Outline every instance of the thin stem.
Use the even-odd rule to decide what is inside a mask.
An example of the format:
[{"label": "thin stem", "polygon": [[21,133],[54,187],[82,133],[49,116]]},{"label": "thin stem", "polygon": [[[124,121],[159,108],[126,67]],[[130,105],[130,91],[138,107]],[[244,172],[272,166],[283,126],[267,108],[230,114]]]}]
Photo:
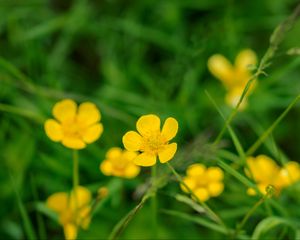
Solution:
[{"label": "thin stem", "polygon": [[198,198],[190,188],[186,185],[181,176],[180,176],[169,162],[167,162],[167,165],[172,172],[180,183],[181,184],[187,189],[189,193],[206,211],[210,216],[212,220],[213,220],[217,223],[221,225],[226,229],[228,229],[227,227],[220,217],[205,203]]},{"label": "thin stem", "polygon": [[[157,201],[156,192],[154,192],[152,198],[151,197],[152,213],[152,219],[153,235],[153,239],[157,239],[158,237],[158,232],[157,215]],[[157,168],[156,164],[152,166],[151,173],[152,177],[151,182],[152,182],[152,186],[156,186],[155,185],[157,174]]]}]

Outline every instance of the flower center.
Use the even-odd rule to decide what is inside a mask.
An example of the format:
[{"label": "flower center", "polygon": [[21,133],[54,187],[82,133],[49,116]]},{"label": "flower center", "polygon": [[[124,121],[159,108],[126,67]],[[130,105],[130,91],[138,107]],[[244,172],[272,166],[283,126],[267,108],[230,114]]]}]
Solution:
[{"label": "flower center", "polygon": [[160,132],[155,132],[157,133],[152,133],[152,134],[146,137],[143,137],[143,144],[142,151],[152,154],[156,155],[161,151],[162,151],[167,143],[165,139],[163,137]]},{"label": "flower center", "polygon": [[84,127],[75,119],[68,121],[63,123],[62,125],[62,129],[65,136],[71,138],[80,138],[82,134],[83,130],[84,132]]}]

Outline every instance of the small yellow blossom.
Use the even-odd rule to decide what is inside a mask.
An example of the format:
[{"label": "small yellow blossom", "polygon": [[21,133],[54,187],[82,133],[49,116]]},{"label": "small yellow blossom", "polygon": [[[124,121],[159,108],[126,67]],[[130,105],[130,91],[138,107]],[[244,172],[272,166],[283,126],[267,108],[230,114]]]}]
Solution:
[{"label": "small yellow blossom", "polygon": [[99,199],[103,199],[105,198],[109,195],[109,191],[107,187],[100,187],[97,192],[98,193],[97,198],[97,199],[101,200]]},{"label": "small yellow blossom", "polygon": [[76,239],[77,237],[78,228],[87,229],[89,225],[91,219],[90,215],[91,207],[90,205],[91,201],[91,195],[90,191],[86,188],[81,186],[77,186],[76,191],[73,191],[69,194],[65,192],[59,192],[52,195],[47,199],[46,203],[47,207],[51,209],[58,214],[59,219],[59,223],[63,226],[65,238],[68,240]]},{"label": "small yellow blossom", "polygon": [[[227,91],[225,98],[227,104],[232,107],[236,107],[237,104],[245,88],[247,83],[251,77],[251,72],[249,69],[249,65],[255,65],[257,62],[256,54],[250,49],[245,49],[240,52],[237,56],[233,66],[223,55],[217,54],[210,57],[208,61],[208,67],[211,73],[218,79],[222,82]],[[239,108],[241,110],[245,108],[247,104],[247,100],[245,97]],[[252,83],[251,87],[247,93],[246,97],[252,92],[256,84],[256,80]]]},{"label": "small yellow blossom", "polygon": [[[187,186],[195,195],[200,201],[207,201],[210,197],[214,197],[218,196],[223,192],[224,188],[223,180],[224,174],[222,170],[218,167],[210,167],[206,168],[203,164],[194,164],[189,166],[186,172],[186,176],[183,180]],[[189,193],[189,190],[183,185],[181,185],[182,190]]]},{"label": "small yellow blossom", "polygon": [[134,165],[133,159],[137,157],[137,153],[133,152],[114,147],[114,148],[109,149],[109,150],[106,155],[106,159],[100,164],[100,169],[104,175],[113,176],[128,178],[132,178],[136,177],[139,173],[140,171],[140,167],[135,164]]},{"label": "small yellow blossom", "polygon": [[101,118],[100,112],[97,108],[95,104],[88,102],[81,103],[78,108],[77,105],[73,100],[69,99],[65,99],[55,104],[52,111],[55,119],[48,119],[45,123],[44,127],[47,135],[51,140],[57,142],[61,142],[65,146],[72,149],[81,149],[86,147],[86,145],[95,141],[100,137],[103,131],[103,125],[99,122]]},{"label": "small yellow blossom", "polygon": [[[275,161],[268,157],[264,155],[260,155],[255,158],[253,157],[247,157],[247,162],[249,170],[245,169],[247,175],[255,181],[260,192],[266,195],[266,189],[268,185],[272,185],[276,190],[276,196],[280,193],[283,188],[287,187],[300,180],[300,167],[298,163],[292,161],[287,163],[281,168],[277,165]],[[250,195],[255,195],[256,193],[254,189],[250,188],[246,191]]]},{"label": "small yellow blossom", "polygon": [[145,115],[139,118],[136,124],[136,127],[138,132],[132,131],[127,132],[123,137],[123,143],[125,147],[128,151],[141,152],[133,159],[134,163],[140,166],[150,166],[155,165],[158,157],[161,163],[165,163],[172,159],[176,153],[177,147],[177,143],[169,143],[169,141],[175,137],[177,133],[178,129],[178,123],[175,119],[171,117],[167,118],[161,130],[160,131],[160,126],[161,122],[159,117],[150,113],[149,115]]}]

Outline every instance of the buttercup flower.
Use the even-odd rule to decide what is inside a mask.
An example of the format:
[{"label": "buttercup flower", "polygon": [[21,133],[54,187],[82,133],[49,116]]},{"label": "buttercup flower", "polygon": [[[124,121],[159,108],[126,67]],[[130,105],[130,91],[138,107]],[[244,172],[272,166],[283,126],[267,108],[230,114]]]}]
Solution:
[{"label": "buttercup flower", "polygon": [[163,126],[162,130],[160,130],[160,119],[158,116],[151,114],[145,115],[139,118],[136,124],[136,127],[138,132],[132,131],[127,132],[123,137],[123,143],[125,147],[128,151],[141,152],[133,159],[134,163],[140,166],[151,166],[155,164],[158,156],[160,162],[165,163],[172,159],[176,152],[177,148],[177,143],[169,143],[169,141],[175,137],[177,133],[178,129],[178,122],[173,117],[167,118]]},{"label": "buttercup flower", "polygon": [[134,165],[133,159],[137,157],[137,153],[128,151],[126,150],[122,151],[122,149],[114,147],[116,148],[110,148],[106,155],[106,159],[100,164],[100,169],[103,173],[104,174],[109,176],[113,175],[114,176],[128,178],[132,178],[136,177],[139,173],[140,171],[140,167],[135,164]]},{"label": "buttercup flower", "polygon": [[[266,189],[269,184],[275,187],[277,196],[283,188],[287,187],[300,180],[300,167],[298,163],[292,161],[287,163],[281,168],[270,158],[264,155],[260,155],[255,158],[253,157],[248,157],[247,162],[250,172],[245,169],[247,175],[255,181],[260,192],[266,195]],[[249,195],[255,195],[256,193],[254,189],[250,188],[247,191]]]},{"label": "buttercup flower", "polygon": [[[183,178],[184,182],[190,190],[194,193],[197,198],[202,201],[207,201],[210,197],[214,197],[218,196],[223,192],[224,188],[223,180],[224,176],[223,171],[218,167],[210,167],[206,168],[203,164],[193,164],[188,167],[186,172],[187,176]],[[181,185],[182,190],[189,193],[189,190],[183,185]]]},{"label": "buttercup flower", "polygon": [[69,240],[76,239],[79,226],[80,228],[87,229],[91,220],[90,213],[91,209],[90,205],[91,201],[91,195],[90,191],[86,188],[79,185],[74,192],[74,190],[69,194],[65,192],[59,192],[52,195],[47,199],[46,203],[47,207],[51,209],[58,214],[59,218],[59,223],[63,226],[65,238]]},{"label": "buttercup flower", "polygon": [[[225,98],[227,104],[232,107],[236,106],[240,98],[247,83],[251,77],[251,72],[249,69],[249,65],[255,65],[257,62],[256,54],[250,49],[245,49],[240,52],[237,56],[233,66],[223,55],[217,54],[210,57],[208,61],[208,67],[211,73],[218,79],[222,82],[227,91]],[[241,110],[246,107],[247,103],[246,97],[252,92],[256,84],[256,80],[252,84],[239,108]]]},{"label": "buttercup flower", "polygon": [[69,99],[65,99],[55,104],[52,111],[55,119],[48,119],[45,123],[44,127],[47,135],[51,140],[57,142],[61,142],[65,146],[72,149],[81,149],[86,147],[86,145],[95,141],[100,137],[103,131],[103,125],[99,122],[101,118],[100,113],[95,104],[88,102],[81,103],[78,108],[77,105],[74,101]]}]

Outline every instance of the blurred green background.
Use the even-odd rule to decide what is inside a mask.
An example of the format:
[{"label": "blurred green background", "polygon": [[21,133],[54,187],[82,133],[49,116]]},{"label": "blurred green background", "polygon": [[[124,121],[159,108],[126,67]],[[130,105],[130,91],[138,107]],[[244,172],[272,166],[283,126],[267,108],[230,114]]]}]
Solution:
[{"label": "blurred green background", "polygon": [[[80,152],[80,182],[95,192],[99,186],[109,186],[111,194],[96,214],[88,231],[79,233],[81,239],[106,239],[115,224],[133,207],[137,204],[139,195],[135,190],[142,188],[151,175],[146,167],[138,178],[131,180],[122,180],[104,176],[98,167],[108,149],[114,146],[122,146],[121,140],[124,133],[135,127],[136,120],[141,114],[155,113],[164,119],[170,115],[179,120],[180,130],[176,138],[180,151],[184,151],[194,139],[200,136],[207,142],[212,142],[221,129],[223,121],[204,92],[207,89],[226,115],[232,110],[224,104],[225,91],[221,83],[207,71],[207,60],[212,54],[221,53],[233,61],[238,52],[245,48],[252,48],[260,59],[268,48],[270,36],[276,26],[292,12],[298,1],[294,0],[254,0],[250,1],[196,0],[90,0],[52,0],[0,0],[0,150],[1,163],[0,172],[1,202],[0,239],[26,239],[11,177],[29,215],[37,234],[45,229],[49,239],[59,239],[63,237],[62,229],[57,223],[43,214],[41,203],[51,194],[58,191],[68,191],[72,186],[72,170],[71,151],[49,140],[43,131],[43,121],[51,116],[51,110],[54,103],[64,98],[74,98],[77,102],[90,101],[96,103],[102,114],[104,133],[98,141]],[[265,76],[261,77],[257,87],[251,96],[247,110],[238,114],[233,123],[236,132],[243,146],[247,149],[300,92],[300,57],[285,54],[291,48],[300,47],[300,20],[286,36]],[[243,186],[228,175],[225,180],[225,191],[220,197],[209,201],[213,209],[220,214],[232,228],[257,199],[248,197]],[[299,107],[293,109],[273,133],[278,148],[272,148],[275,144],[270,139],[271,147],[261,147],[258,152],[267,154],[280,162],[277,149],[281,148],[289,159],[299,161],[300,126],[299,122],[300,112]],[[222,235],[185,220],[159,213],[159,236],[164,239],[221,239]],[[150,207],[147,203],[122,236],[126,239],[149,239],[152,235],[150,225]],[[167,208],[192,213],[191,209],[169,196],[180,191],[177,183],[171,181],[168,186],[158,192],[160,209]],[[279,199],[286,212],[299,220],[300,212],[299,206],[300,200],[292,189]],[[265,214],[263,208],[247,227],[250,233],[257,222]],[[225,148],[236,153],[227,134],[224,143]],[[199,158],[192,161],[205,161]]]}]

